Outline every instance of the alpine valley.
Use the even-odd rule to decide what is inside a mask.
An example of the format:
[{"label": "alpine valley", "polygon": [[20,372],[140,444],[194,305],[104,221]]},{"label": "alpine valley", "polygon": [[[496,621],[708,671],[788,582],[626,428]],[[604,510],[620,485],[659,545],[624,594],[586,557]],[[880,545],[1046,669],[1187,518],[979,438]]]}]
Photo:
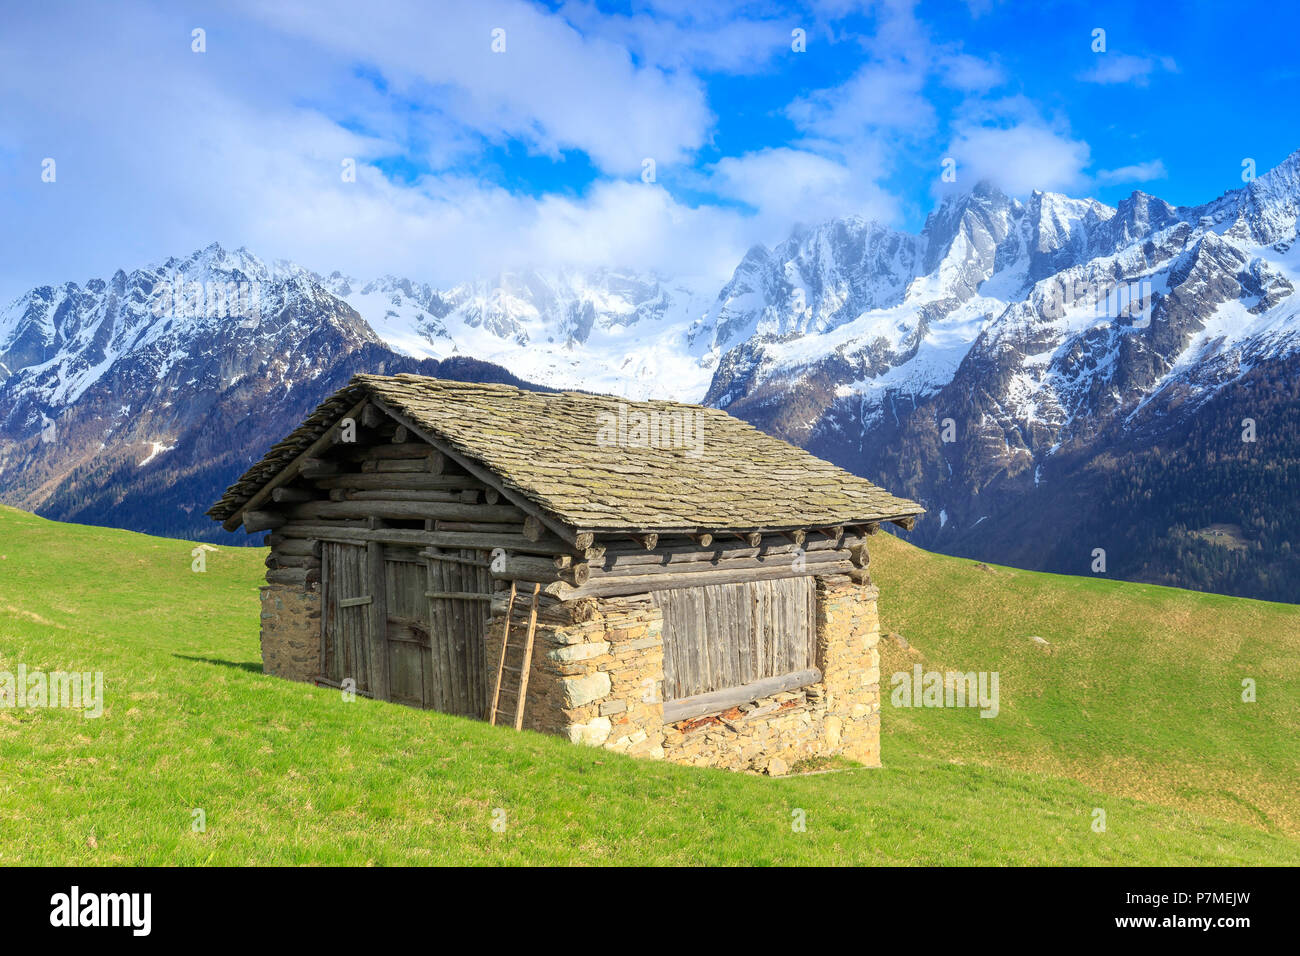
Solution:
[{"label": "alpine valley", "polygon": [[440,288],[405,278],[357,279],[212,246],[188,256],[80,284],[35,287],[0,312],[0,501],[54,518],[234,544],[202,513],[243,470],[356,371],[401,372],[699,402],[720,407],[927,507],[910,538],[922,547],[1000,564],[1075,574],[1094,574],[1300,603],[1300,295],[1300,155],[1299,151],[1269,172],[1199,207],[1175,207],[1139,191],[1112,207],[1043,191],[1016,200],[985,183],[945,198],[917,236],[851,217],[799,228],[775,248],[750,248],[720,292],[703,280],[626,270],[523,272]]}]

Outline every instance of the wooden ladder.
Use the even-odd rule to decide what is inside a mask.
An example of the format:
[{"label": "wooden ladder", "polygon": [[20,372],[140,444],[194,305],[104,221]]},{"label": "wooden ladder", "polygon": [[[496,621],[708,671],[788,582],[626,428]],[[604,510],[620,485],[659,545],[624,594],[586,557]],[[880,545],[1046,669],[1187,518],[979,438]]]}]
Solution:
[{"label": "wooden ladder", "polygon": [[[500,700],[502,691],[503,673],[508,671],[519,676],[515,696],[514,728],[521,731],[523,719],[537,617],[540,583],[534,583],[527,634],[519,667],[507,666],[506,659],[511,645],[509,641],[513,610],[516,594],[516,584],[512,579],[502,634],[501,647],[495,686],[489,718],[489,724],[496,725],[500,709]],[[507,688],[506,695],[511,693]]]}]

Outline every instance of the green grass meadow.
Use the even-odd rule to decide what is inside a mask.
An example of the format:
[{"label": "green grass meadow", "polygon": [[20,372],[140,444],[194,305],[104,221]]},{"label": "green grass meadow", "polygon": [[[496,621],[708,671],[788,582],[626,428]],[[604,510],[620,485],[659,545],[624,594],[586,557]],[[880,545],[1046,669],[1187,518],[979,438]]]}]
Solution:
[{"label": "green grass meadow", "polygon": [[[882,632],[906,637],[882,640],[883,768],[868,769],[837,761],[814,773],[775,778],[666,765],[464,720],[276,679],[261,674],[258,635],[263,549],[220,548],[207,554],[205,574],[191,571],[191,543],[59,523],[0,507],[0,670],[103,671],[105,712],[96,720],[66,708],[0,709],[0,864],[75,865],[711,864],[940,865],[989,864],[1300,864],[1300,608],[1155,587],[996,568],[923,552],[883,533],[873,540],[871,573],[881,589]],[[920,662],[925,669],[994,670],[1000,674],[1000,713],[990,720],[972,710],[894,708],[888,675]],[[1245,678],[1255,681],[1257,701],[1241,701]],[[1094,830],[1097,809],[1105,811],[1105,832]]]}]

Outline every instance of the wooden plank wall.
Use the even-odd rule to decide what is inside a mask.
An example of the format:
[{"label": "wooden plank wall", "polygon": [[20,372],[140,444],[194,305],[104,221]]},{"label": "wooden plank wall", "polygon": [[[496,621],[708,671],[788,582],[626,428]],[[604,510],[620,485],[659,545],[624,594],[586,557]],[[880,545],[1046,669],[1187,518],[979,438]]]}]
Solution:
[{"label": "wooden plank wall", "polygon": [[809,576],[775,580],[713,585],[651,592],[651,600],[664,611],[664,700],[673,700],[746,684],[769,677],[815,667],[816,650],[815,618],[815,579]]}]

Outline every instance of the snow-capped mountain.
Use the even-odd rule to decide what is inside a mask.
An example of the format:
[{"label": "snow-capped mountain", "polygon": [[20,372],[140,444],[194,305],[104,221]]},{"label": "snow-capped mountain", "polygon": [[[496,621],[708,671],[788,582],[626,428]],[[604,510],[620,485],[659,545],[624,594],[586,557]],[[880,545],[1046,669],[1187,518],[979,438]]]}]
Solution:
[{"label": "snow-capped mountain", "polygon": [[245,250],[228,252],[215,244],[188,257],[84,283],[33,289],[0,314],[0,484],[7,502],[51,516],[195,537],[214,535],[202,512],[247,465],[356,371],[409,371],[471,379],[517,382],[504,370],[468,359],[422,363],[389,349],[362,318],[310,272],[290,263],[267,264]]},{"label": "snow-capped mountain", "polygon": [[[915,538],[925,546],[1030,567],[1086,573],[1099,537],[1114,542],[1120,572],[1175,584],[1188,579],[1151,568],[1150,552],[1163,548],[1169,561],[1222,563],[1208,585],[1262,596],[1283,594],[1254,579],[1279,580],[1281,565],[1298,572],[1287,538],[1300,532],[1300,510],[1275,501],[1300,463],[1300,414],[1291,385],[1300,370],[1300,246],[1297,242],[1300,152],[1262,177],[1201,207],[1175,208],[1139,191],[1114,207],[1037,192],[1022,204],[986,186],[948,200],[931,216],[913,249],[900,237],[886,269],[883,297],[827,254],[828,236],[882,232],[861,223],[831,224],[792,239],[769,255],[751,251],[714,312],[719,331],[752,323],[755,332],[723,354],[707,400],[923,502],[937,519],[919,524]],[[1217,524],[1235,527],[1231,560],[1200,554],[1188,537]],[[1111,508],[1114,521],[1150,538],[1139,550],[1131,539],[1083,521],[1087,508]],[[1224,469],[1214,499],[1187,456],[1192,447]],[[1127,492],[1112,485],[1111,465],[1130,469],[1129,482],[1145,496],[1120,509],[1109,503]],[[1268,573],[1243,572],[1246,560],[1272,562]],[[1161,455],[1182,464],[1161,472]]]},{"label": "snow-capped mountain", "polygon": [[557,388],[576,388],[641,398],[653,396],[695,400],[706,391],[718,354],[694,346],[688,333],[707,311],[712,292],[701,279],[668,280],[651,274],[606,270],[589,272],[569,271],[510,273],[440,289],[392,276],[362,283],[335,273],[324,280],[325,287],[358,312],[390,347],[412,357],[441,359],[463,354],[507,367],[525,379]]},{"label": "snow-capped mountain", "polygon": [[[911,407],[951,383],[962,363],[991,348],[1028,349],[1005,398],[1026,425],[1045,420],[1054,435],[1083,410],[1071,396],[1080,396],[1092,371],[1071,367],[1069,357],[1076,348],[1097,349],[1096,338],[1108,329],[1113,350],[1133,328],[1128,312],[1142,313],[1138,331],[1156,325],[1146,338],[1158,343],[1168,373],[1189,348],[1184,364],[1211,338],[1219,350],[1257,338],[1267,348],[1285,348],[1293,336],[1295,305],[1284,304],[1297,263],[1288,243],[1294,236],[1297,155],[1280,168],[1204,207],[1180,210],[1138,191],[1115,207],[1038,191],[1022,204],[985,184],[946,200],[914,238],[857,220],[840,220],[792,237],[774,250],[752,249],[723,290],[708,320],[714,348],[724,353],[705,401],[763,421],[794,440],[815,441],[817,433],[854,440],[847,423],[869,435],[874,424],[893,414],[900,400]],[[1218,304],[1244,300],[1268,288],[1275,308],[1248,323],[1232,322],[1228,310],[1197,343],[1189,326],[1171,330],[1168,297],[1195,260],[1217,253],[1233,257],[1232,276],[1244,267],[1252,276],[1222,293]]]},{"label": "snow-capped mountain", "polygon": [[[354,279],[212,246],[193,255],[87,283],[35,288],[0,313],[0,486],[7,501],[54,515],[120,521],[131,501],[174,502],[185,517],[160,529],[197,536],[212,493],[353,370],[423,371],[711,403],[926,504],[932,515],[914,533],[925,546],[1033,567],[1077,571],[1087,537],[1105,534],[1079,516],[1105,506],[1151,540],[1119,542],[1121,574],[1174,582],[1169,567],[1187,567],[1187,536],[1216,523],[1238,527],[1243,549],[1207,578],[1208,586],[1248,593],[1275,593],[1228,579],[1245,561],[1300,572],[1279,541],[1300,532],[1294,507],[1279,524],[1253,506],[1300,466],[1300,405],[1294,393],[1300,362],[1300,241],[1300,151],[1263,176],[1200,207],[1176,207],[1137,191],[1116,206],[1039,191],[1019,201],[986,184],[946,196],[916,236],[852,217],[798,229],[776,247],[753,246],[717,293],[702,281],[625,270],[512,272],[441,287],[405,278]],[[1224,467],[1216,497],[1198,488],[1197,455]],[[1243,418],[1260,426],[1256,442],[1240,439]],[[1028,531],[1051,520],[1051,541]],[[1182,463],[1162,471],[1153,455]],[[1156,472],[1179,487],[1155,487]],[[1113,505],[1134,490],[1125,513]],[[1256,458],[1273,455],[1272,472]]]}]

